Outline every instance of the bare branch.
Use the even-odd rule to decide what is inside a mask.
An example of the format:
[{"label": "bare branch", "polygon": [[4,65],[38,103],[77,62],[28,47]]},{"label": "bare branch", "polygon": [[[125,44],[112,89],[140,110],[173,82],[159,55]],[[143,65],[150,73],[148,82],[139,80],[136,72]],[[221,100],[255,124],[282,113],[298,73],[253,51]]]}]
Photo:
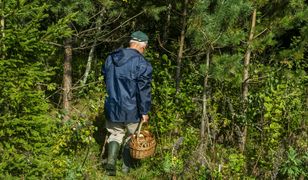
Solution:
[{"label": "bare branch", "polygon": [[[144,13],[144,10],[139,13],[128,19],[115,28],[109,32],[99,37],[97,37],[97,41],[100,42],[96,44],[96,46],[99,45],[104,42],[111,42],[111,40],[101,40],[103,39],[110,35],[111,34],[118,29],[127,25],[128,22]],[[74,50],[79,49],[86,49],[92,47],[88,45],[93,43],[93,41],[89,41],[86,45],[87,45],[86,47],[82,46],[77,48],[74,48]],[[120,40],[123,36],[120,38],[119,38]]]},{"label": "bare branch", "polygon": [[[45,42],[45,43],[56,46],[60,47],[64,47],[64,45],[53,42]],[[44,41],[43,40],[43,42],[44,42]]]},{"label": "bare branch", "polygon": [[173,56],[176,57],[176,55],[175,54],[164,47],[160,39],[160,36],[158,35],[157,39],[161,48]]},{"label": "bare branch", "polygon": [[128,22],[137,17],[144,13],[144,10],[139,13],[130,18],[122,23],[117,27],[113,29],[113,30],[106,34],[101,37],[102,38],[103,38],[111,34],[118,29],[122,27]]},{"label": "bare branch", "polygon": [[269,29],[267,28],[265,29],[261,32],[252,38],[254,39],[261,35],[266,31]]},{"label": "bare branch", "polygon": [[90,32],[94,30],[96,30],[104,26],[108,26],[108,25],[113,23],[119,19],[121,17],[122,13],[121,11],[118,16],[113,20],[110,22],[104,24],[99,27],[95,27],[88,29],[85,30],[80,32],[79,34],[78,32],[79,36],[80,36],[90,31]]}]

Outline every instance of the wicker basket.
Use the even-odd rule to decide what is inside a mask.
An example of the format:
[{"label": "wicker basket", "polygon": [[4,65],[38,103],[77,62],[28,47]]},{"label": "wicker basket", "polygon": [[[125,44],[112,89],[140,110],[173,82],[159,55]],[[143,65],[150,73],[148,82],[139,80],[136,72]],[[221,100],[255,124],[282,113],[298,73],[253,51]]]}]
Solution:
[{"label": "wicker basket", "polygon": [[138,159],[143,159],[148,157],[154,154],[156,145],[156,142],[154,136],[147,130],[141,130],[141,129],[143,122],[141,122],[139,126],[138,130],[131,138],[131,140],[129,144],[130,148],[130,153],[133,158]]}]

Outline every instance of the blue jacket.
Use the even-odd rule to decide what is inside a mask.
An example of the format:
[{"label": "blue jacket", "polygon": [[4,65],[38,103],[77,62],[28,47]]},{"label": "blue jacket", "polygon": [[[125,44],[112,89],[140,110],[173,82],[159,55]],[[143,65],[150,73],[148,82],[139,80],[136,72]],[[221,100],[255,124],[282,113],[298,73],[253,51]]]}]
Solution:
[{"label": "blue jacket", "polygon": [[152,71],[152,67],[150,63],[146,61],[142,54],[140,54],[137,50],[129,48],[121,48],[110,54],[107,58],[102,70],[105,80],[107,91],[107,95],[105,103],[105,110],[108,120],[112,122],[123,122],[128,123],[135,122],[139,122],[142,115],[146,115],[150,111],[151,101],[151,89]]}]

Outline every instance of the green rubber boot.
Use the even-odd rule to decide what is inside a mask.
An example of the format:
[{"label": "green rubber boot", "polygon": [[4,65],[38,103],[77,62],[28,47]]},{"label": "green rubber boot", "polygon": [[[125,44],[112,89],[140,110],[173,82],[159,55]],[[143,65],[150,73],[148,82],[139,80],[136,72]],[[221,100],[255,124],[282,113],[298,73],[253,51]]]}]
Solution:
[{"label": "green rubber boot", "polygon": [[111,176],[116,176],[116,163],[120,147],[120,144],[118,142],[112,141],[108,143],[108,156],[107,163],[105,168],[107,172],[108,175]]}]

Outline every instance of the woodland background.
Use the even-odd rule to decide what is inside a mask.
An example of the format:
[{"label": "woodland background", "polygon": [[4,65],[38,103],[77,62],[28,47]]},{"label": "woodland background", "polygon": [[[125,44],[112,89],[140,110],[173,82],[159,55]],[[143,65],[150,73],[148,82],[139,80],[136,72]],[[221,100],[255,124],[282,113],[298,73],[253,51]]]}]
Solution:
[{"label": "woodland background", "polygon": [[106,132],[103,130],[104,116],[103,107],[106,94],[101,73],[101,67],[110,52],[120,47],[126,47],[131,31],[140,30],[149,34],[150,42],[145,57],[150,61],[154,69],[152,88],[152,106],[150,128],[155,135],[158,142],[155,155],[142,161],[142,165],[125,177],[120,171],[118,177],[130,179],[304,179],[308,177],[308,64],[307,60],[308,34],[308,17],[307,0],[178,0],[150,0],[146,1],[128,0],[0,0],[1,41],[0,48],[0,179],[99,179],[106,178],[102,165],[102,149]]}]

